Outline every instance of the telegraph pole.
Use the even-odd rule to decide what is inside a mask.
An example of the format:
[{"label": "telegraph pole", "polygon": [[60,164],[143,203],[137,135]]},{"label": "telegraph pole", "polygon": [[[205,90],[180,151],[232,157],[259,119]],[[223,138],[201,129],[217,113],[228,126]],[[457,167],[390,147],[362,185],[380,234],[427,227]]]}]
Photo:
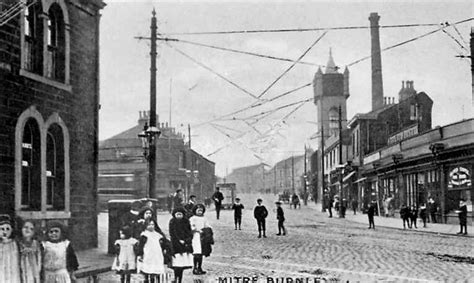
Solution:
[{"label": "telegraph pole", "polygon": [[342,158],[343,154],[342,153],[342,109],[340,104],[338,109],[339,113],[338,125],[339,131],[339,147],[338,151],[339,155],[339,183],[340,187],[339,198],[339,217],[342,218],[344,217],[342,213],[342,204],[343,197],[342,199],[343,191],[343,171],[342,167],[343,163]]},{"label": "telegraph pole", "polygon": [[[150,54],[151,60],[150,75],[151,73],[150,84],[150,128],[156,128],[156,75],[157,71],[156,62],[157,53],[156,49],[157,35],[157,26],[156,13],[154,8],[152,12],[151,27],[151,49]],[[149,166],[149,189],[150,197],[156,197],[155,187],[156,181],[156,140],[154,137],[150,139]]]},{"label": "telegraph pole", "polygon": [[304,146],[304,173],[303,177],[304,187],[304,194],[303,198],[304,202],[304,205],[307,205],[307,198],[308,200],[307,191],[307,178],[308,180],[307,171],[307,154],[306,143]]}]

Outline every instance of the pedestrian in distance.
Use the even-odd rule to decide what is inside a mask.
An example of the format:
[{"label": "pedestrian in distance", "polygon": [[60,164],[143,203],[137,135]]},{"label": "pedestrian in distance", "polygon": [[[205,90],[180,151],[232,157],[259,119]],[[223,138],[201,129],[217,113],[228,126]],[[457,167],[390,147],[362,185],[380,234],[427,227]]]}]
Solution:
[{"label": "pedestrian in distance", "polygon": [[120,276],[120,283],[131,283],[131,274],[136,271],[136,251],[138,247],[138,240],[132,237],[132,229],[128,226],[123,226],[119,231],[119,239],[115,241],[114,247],[115,245],[116,256],[112,265],[112,270],[115,270]]},{"label": "pedestrian in distance", "polygon": [[196,197],[195,195],[191,195],[188,202],[184,207],[186,211],[186,215],[185,215],[188,219],[193,216],[193,212],[195,207],[197,203],[196,201]]},{"label": "pedestrian in distance", "polygon": [[418,216],[418,211],[415,206],[412,206],[410,210],[409,216],[410,218],[410,226],[416,228],[417,228],[417,224],[416,223]]},{"label": "pedestrian in distance", "polygon": [[48,224],[47,235],[47,240],[42,242],[43,250],[43,262],[44,282],[57,282],[68,283],[75,282],[75,272],[79,266],[78,260],[71,243],[67,238],[65,229],[62,223],[55,221],[53,221]]},{"label": "pedestrian in distance", "polygon": [[403,204],[400,210],[400,216],[403,222],[403,227],[405,230],[407,225],[409,229],[410,227],[411,229],[410,218],[410,209],[404,204]]},{"label": "pedestrian in distance", "polygon": [[329,218],[332,218],[332,212],[333,202],[331,197],[329,196],[331,195],[327,195],[327,206],[328,210]]},{"label": "pedestrian in distance", "polygon": [[0,282],[21,282],[20,269],[19,261],[20,257],[18,245],[14,238],[14,224],[10,216],[6,214],[2,214],[0,217]]},{"label": "pedestrian in distance", "polygon": [[356,211],[358,206],[358,202],[357,199],[353,198],[351,202],[352,210],[353,210],[353,214],[356,215]]},{"label": "pedestrian in distance", "polygon": [[258,198],[260,199],[257,199],[257,206],[255,206],[254,211],[254,217],[257,221],[258,230],[259,234],[258,233],[258,238],[261,238],[263,233],[263,237],[266,238],[266,225],[265,221],[267,216],[268,216],[268,212],[266,208],[262,203],[262,199]]},{"label": "pedestrian in distance", "polygon": [[162,248],[162,243],[164,240],[164,234],[157,232],[158,225],[154,219],[151,218],[146,220],[145,225],[146,229],[141,233],[139,241],[137,255],[138,261],[138,265],[137,269],[145,276],[144,283],[160,283],[159,277],[163,277],[166,273],[164,254]]},{"label": "pedestrian in distance", "polygon": [[286,230],[284,226],[284,222],[285,220],[283,208],[281,206],[282,203],[279,201],[275,202],[275,203],[277,207],[277,211],[278,229],[278,234],[275,235],[279,236],[281,235],[285,236],[286,234]]},{"label": "pedestrian in distance", "polygon": [[299,208],[301,208],[300,204],[300,200],[297,194],[295,193],[294,193],[291,198],[292,204],[294,207],[294,209],[296,209],[298,205]]},{"label": "pedestrian in distance", "polygon": [[177,189],[173,197],[173,209],[179,208],[184,206],[183,195],[182,189]]},{"label": "pedestrian in distance", "polygon": [[427,217],[427,213],[425,204],[422,204],[420,207],[419,211],[419,215],[422,220],[423,224],[423,228],[426,228]]},{"label": "pedestrian in distance", "polygon": [[219,219],[220,215],[221,205],[222,207],[222,202],[224,198],[223,194],[220,191],[219,187],[216,187],[216,190],[212,197],[212,200],[213,198],[215,204],[216,214],[217,219]]},{"label": "pedestrian in distance", "polygon": [[182,283],[183,273],[184,269],[190,269],[193,265],[193,254],[192,241],[193,235],[191,229],[190,223],[188,219],[184,217],[185,213],[185,208],[175,208],[172,213],[173,218],[169,221],[169,230],[173,254],[172,259],[172,267],[174,271],[175,277],[175,283]]},{"label": "pedestrian in distance", "polygon": [[235,201],[235,202],[232,206],[233,211],[234,209],[234,218],[235,230],[241,230],[242,211],[244,208],[243,204],[241,203],[240,202],[240,198],[236,198]]},{"label": "pedestrian in distance", "polygon": [[428,206],[431,219],[432,224],[433,223],[437,223],[437,215],[436,217],[437,211],[437,204],[435,200],[431,197],[430,197],[428,201]]},{"label": "pedestrian in distance", "polygon": [[24,283],[40,283],[40,276],[42,265],[41,246],[39,242],[36,238],[36,231],[35,226],[33,222],[29,220],[23,222],[21,230],[21,237],[18,243],[20,254],[20,260],[21,282]]},{"label": "pedestrian in distance", "polygon": [[459,209],[455,212],[459,214],[458,215],[460,227],[460,232],[456,233],[458,234],[467,235],[467,207],[466,203],[464,199],[461,199],[459,203]]},{"label": "pedestrian in distance", "polygon": [[340,214],[341,218],[345,218],[346,209],[347,205],[347,203],[346,199],[343,199],[341,203],[341,205]]},{"label": "pedestrian in distance", "polygon": [[192,244],[194,260],[193,258],[194,267],[193,270],[193,274],[198,275],[206,274],[207,272],[202,269],[203,257],[203,247],[201,239],[201,235],[205,228],[213,228],[209,224],[208,219],[204,216],[205,210],[205,206],[199,203],[194,209],[194,215],[189,219],[192,233],[193,233]]},{"label": "pedestrian in distance", "polygon": [[367,213],[368,217],[369,225],[368,229],[375,229],[374,218],[376,206],[375,208],[375,201],[372,201],[369,205],[369,207]]}]

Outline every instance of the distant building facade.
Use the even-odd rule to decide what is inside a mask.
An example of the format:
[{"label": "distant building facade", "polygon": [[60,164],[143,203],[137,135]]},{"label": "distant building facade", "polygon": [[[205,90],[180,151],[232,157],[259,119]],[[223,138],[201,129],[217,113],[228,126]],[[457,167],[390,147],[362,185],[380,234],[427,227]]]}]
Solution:
[{"label": "distant building facade", "polygon": [[[0,29],[0,105],[1,120],[0,145],[0,212],[32,220],[43,227],[51,220],[61,221],[69,227],[69,234],[77,249],[97,247],[97,183],[99,91],[99,34],[100,10],[106,5],[100,0],[83,1],[77,0],[45,0],[29,1],[24,4],[11,0],[5,0],[0,5],[1,24]],[[2,17],[8,12],[11,17]]]},{"label": "distant building facade", "polygon": [[149,194],[148,189],[149,174],[147,161],[143,154],[142,144],[138,136],[149,119],[149,113],[141,110],[137,125],[108,139],[100,142],[99,155],[99,202],[101,209],[105,209],[107,201],[111,199],[123,199],[151,197],[158,199],[161,207],[165,206],[167,196],[173,193],[178,189],[182,189],[186,197],[194,193],[200,201],[212,194],[215,186],[215,163],[207,159],[189,147],[184,141],[184,136],[166,123],[156,123],[162,134],[157,141],[156,165],[156,188]]}]

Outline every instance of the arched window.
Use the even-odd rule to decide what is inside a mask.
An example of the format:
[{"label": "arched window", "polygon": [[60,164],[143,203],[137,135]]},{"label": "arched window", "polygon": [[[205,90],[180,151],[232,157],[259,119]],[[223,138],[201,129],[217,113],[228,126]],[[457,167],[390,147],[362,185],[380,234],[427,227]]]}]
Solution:
[{"label": "arched window", "polygon": [[51,5],[51,6],[48,12],[48,18],[47,23],[48,27],[47,32],[47,54],[45,62],[46,64],[46,77],[63,82],[65,78],[65,26],[63,14],[61,7],[55,3]]},{"label": "arched window", "polygon": [[331,136],[337,133],[338,131],[338,124],[339,116],[338,109],[334,108],[330,108],[328,116],[329,116],[329,135]]},{"label": "arched window", "polygon": [[21,147],[22,149],[22,157],[21,164],[22,170],[21,205],[22,210],[30,210],[39,211],[41,208],[41,156],[40,133],[39,127],[34,119],[29,119],[26,123],[23,132],[23,138]]},{"label": "arched window", "polygon": [[[24,59],[24,63],[23,67],[27,70],[31,72],[36,73],[41,75],[43,68],[43,29],[42,20],[40,16],[42,10],[40,0],[35,3],[24,10],[23,22],[24,24],[24,43],[23,47]],[[27,2],[30,4],[31,0]]]},{"label": "arched window", "polygon": [[48,130],[46,141],[46,208],[49,210],[63,210],[65,203],[64,165],[64,147],[63,134],[60,126],[53,123]]}]

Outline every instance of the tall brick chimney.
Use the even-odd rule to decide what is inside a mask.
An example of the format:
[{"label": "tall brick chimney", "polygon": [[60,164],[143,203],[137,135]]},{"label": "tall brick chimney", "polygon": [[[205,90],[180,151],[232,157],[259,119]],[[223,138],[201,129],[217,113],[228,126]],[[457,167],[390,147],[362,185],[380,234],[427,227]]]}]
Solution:
[{"label": "tall brick chimney", "polygon": [[371,54],[372,76],[372,111],[383,107],[383,96],[384,98],[383,89],[382,71],[381,58],[381,54],[379,34],[379,22],[380,16],[376,13],[371,13],[369,18],[370,22],[371,42]]}]

